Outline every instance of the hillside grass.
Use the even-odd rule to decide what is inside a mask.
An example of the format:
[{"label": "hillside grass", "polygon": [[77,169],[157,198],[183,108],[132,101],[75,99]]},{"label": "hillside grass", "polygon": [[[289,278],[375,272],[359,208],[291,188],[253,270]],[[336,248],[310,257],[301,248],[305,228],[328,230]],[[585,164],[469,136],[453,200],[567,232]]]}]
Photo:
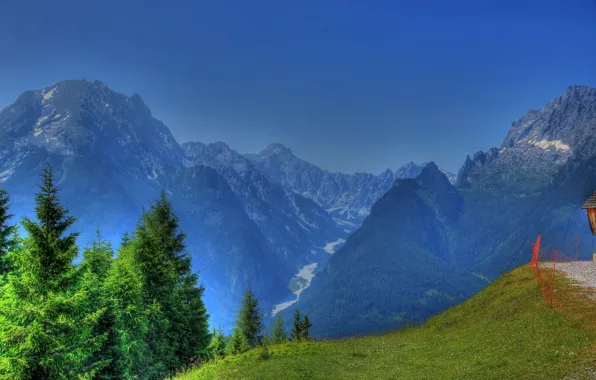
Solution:
[{"label": "hillside grass", "polygon": [[572,379],[594,378],[593,370],[596,366],[596,303],[593,292],[575,286],[558,274],[554,308],[550,308],[541,296],[540,285],[528,268],[524,266],[508,273],[469,300],[431,319],[424,326],[387,334],[313,343],[270,346],[270,359],[259,359],[258,349],[239,356],[227,358],[182,375],[177,379],[418,379],[562,379],[572,374]]}]

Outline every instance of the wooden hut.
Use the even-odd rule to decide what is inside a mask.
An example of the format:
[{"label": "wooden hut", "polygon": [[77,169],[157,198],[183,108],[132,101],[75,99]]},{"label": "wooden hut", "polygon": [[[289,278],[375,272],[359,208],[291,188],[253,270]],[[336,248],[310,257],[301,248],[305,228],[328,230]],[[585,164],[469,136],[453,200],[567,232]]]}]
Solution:
[{"label": "wooden hut", "polygon": [[591,231],[593,236],[596,236],[596,192],[594,192],[585,202],[582,207],[582,209],[586,209],[587,210],[587,214],[590,225]]}]

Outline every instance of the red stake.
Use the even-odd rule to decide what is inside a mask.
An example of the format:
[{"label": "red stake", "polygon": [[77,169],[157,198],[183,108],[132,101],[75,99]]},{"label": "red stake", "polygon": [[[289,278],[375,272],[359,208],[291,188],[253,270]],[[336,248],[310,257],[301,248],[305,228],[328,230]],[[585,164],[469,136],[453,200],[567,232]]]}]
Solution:
[{"label": "red stake", "polygon": [[579,233],[577,233],[576,246],[576,261],[578,261],[578,251],[579,237]]},{"label": "red stake", "polygon": [[554,293],[555,277],[556,265],[557,249],[555,249],[554,254],[553,266],[552,277],[551,292],[550,297],[550,301],[549,303],[552,309],[553,291]]}]

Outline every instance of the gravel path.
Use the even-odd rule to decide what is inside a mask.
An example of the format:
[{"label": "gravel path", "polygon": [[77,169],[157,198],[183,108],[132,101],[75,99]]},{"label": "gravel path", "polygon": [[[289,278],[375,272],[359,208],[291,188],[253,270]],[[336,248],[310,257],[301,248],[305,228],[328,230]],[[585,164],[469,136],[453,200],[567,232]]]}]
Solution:
[{"label": "gravel path", "polygon": [[[579,262],[559,263],[556,264],[556,269],[566,273],[568,277],[577,281],[578,281],[580,286],[587,287],[596,288],[596,262],[590,261],[577,261]],[[550,264],[551,269],[553,264]]]},{"label": "gravel path", "polygon": [[[577,261],[579,262],[557,263],[556,269],[565,272],[568,277],[577,281],[579,286],[592,288],[596,288],[596,262],[590,261]],[[590,369],[586,369],[581,372],[565,377],[564,380],[576,380],[588,378],[596,379],[596,371],[595,367]],[[552,263],[545,266],[552,268]]]}]

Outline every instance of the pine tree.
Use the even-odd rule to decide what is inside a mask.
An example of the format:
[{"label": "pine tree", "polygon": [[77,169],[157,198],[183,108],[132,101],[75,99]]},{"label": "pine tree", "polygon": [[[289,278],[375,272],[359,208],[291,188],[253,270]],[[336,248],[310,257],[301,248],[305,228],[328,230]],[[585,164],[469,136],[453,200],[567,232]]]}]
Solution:
[{"label": "pine tree", "polygon": [[267,359],[270,357],[269,348],[268,349],[269,343],[269,339],[268,334],[269,333],[265,332],[262,338],[261,343],[261,349],[259,353],[259,357],[262,359]]},{"label": "pine tree", "polygon": [[216,360],[224,358],[226,354],[227,339],[220,328],[219,330],[213,329],[211,341],[207,349],[209,354],[208,359],[212,360]]},{"label": "pine tree", "polygon": [[143,302],[147,317],[147,342],[152,364],[157,376],[167,376],[173,374],[205,356],[211,338],[208,326],[208,315],[202,299],[204,288],[198,285],[198,276],[191,271],[190,257],[185,250],[185,234],[180,230],[178,220],[163,190],[160,199],[150,207],[149,211],[142,214],[132,239],[125,246],[131,246],[143,280]]},{"label": "pine tree", "polygon": [[309,340],[309,328],[313,326],[312,325],[309,320],[307,316],[305,314],[304,318],[300,324],[301,341],[302,340]]},{"label": "pine tree", "polygon": [[276,317],[272,334],[272,342],[275,344],[279,344],[283,343],[287,341],[287,334],[283,326],[284,321],[283,320],[279,312]]},{"label": "pine tree", "polygon": [[88,293],[77,285],[78,273],[72,262],[77,255],[76,233],[65,234],[75,221],[59,203],[58,190],[54,183],[52,168],[44,169],[40,191],[36,196],[36,214],[38,223],[24,217],[22,224],[28,234],[18,255],[13,261],[16,275],[9,275],[0,300],[0,346],[3,350],[0,366],[0,378],[38,379],[83,378],[91,377],[101,369],[101,363],[90,362],[91,355],[100,348],[103,338],[95,334],[98,321],[102,314],[102,310],[90,310],[85,306],[89,303]]},{"label": "pine tree", "polygon": [[247,344],[252,348],[258,345],[260,334],[263,328],[262,320],[262,316],[259,309],[258,301],[249,284],[243,299],[242,306],[238,316],[239,327],[246,340]]},{"label": "pine tree", "polygon": [[243,353],[247,351],[251,348],[247,341],[245,336],[242,331],[238,326],[235,326],[231,337],[228,343],[227,352],[231,355],[235,355]]},{"label": "pine tree", "polygon": [[300,313],[298,309],[295,312],[294,317],[294,321],[293,330],[291,334],[292,341],[297,342],[301,341],[302,333],[301,327],[302,329],[301,318]]},{"label": "pine tree", "polygon": [[110,373],[114,379],[130,379],[134,378],[143,379],[151,378],[154,374],[149,352],[147,341],[148,322],[143,303],[143,284],[142,273],[135,258],[134,239],[129,244],[120,247],[117,258],[113,263],[108,273],[104,286],[104,291],[107,301],[108,311],[112,313],[114,320],[113,334],[115,343],[110,353],[112,361],[104,371]]},{"label": "pine tree", "polygon": [[130,236],[128,232],[125,232],[122,237],[121,242],[121,247],[125,247],[130,241]]},{"label": "pine tree", "polygon": [[3,279],[11,269],[12,265],[11,265],[8,257],[10,252],[15,246],[17,237],[16,235],[17,229],[16,225],[9,225],[8,221],[13,215],[9,213],[9,203],[10,201],[8,193],[4,190],[0,188],[0,286],[3,282]]},{"label": "pine tree", "polygon": [[230,345],[229,352],[232,354],[239,354],[257,346],[259,342],[261,332],[263,328],[262,320],[262,316],[259,309],[258,301],[249,284],[242,301],[242,306],[238,313],[236,324],[233,330],[233,334],[230,340]]},{"label": "pine tree", "polygon": [[100,350],[95,353],[89,360],[90,363],[100,363],[104,368],[98,373],[97,377],[101,379],[119,379],[121,374],[120,371],[114,370],[112,363],[115,359],[117,346],[116,324],[114,310],[109,307],[109,303],[108,294],[105,289],[106,280],[113,262],[113,251],[110,243],[103,240],[100,232],[98,228],[96,239],[91,245],[84,250],[82,262],[80,268],[83,289],[87,291],[89,298],[88,307],[90,311],[103,309],[103,313],[95,329],[95,334],[99,336],[104,336],[105,338]]}]

